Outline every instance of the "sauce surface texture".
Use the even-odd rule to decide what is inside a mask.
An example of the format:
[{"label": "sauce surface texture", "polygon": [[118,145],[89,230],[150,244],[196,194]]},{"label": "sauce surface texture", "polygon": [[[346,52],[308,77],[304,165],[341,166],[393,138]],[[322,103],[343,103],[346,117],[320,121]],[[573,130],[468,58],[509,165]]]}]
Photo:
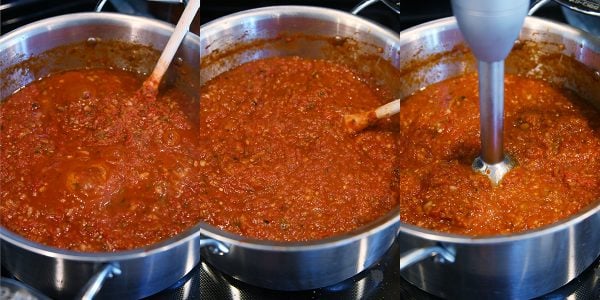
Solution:
[{"label": "sauce surface texture", "polygon": [[372,128],[356,135],[348,134],[343,124],[343,115],[374,108],[390,100],[390,96],[368,84],[369,80],[346,68],[326,61],[288,57],[264,59],[248,63],[218,76],[206,84],[201,90],[200,141],[207,156],[204,163],[208,180],[206,200],[201,202],[206,214],[203,218],[210,223],[226,230],[255,238],[284,241],[313,240],[350,231],[374,220],[398,206],[398,119],[384,120]]},{"label": "sauce surface texture", "polygon": [[1,190],[0,219],[3,226],[32,240],[56,247],[82,251],[111,251],[133,248],[154,243],[176,234],[197,223],[199,219],[197,208],[199,199],[194,196],[198,184],[195,177],[198,169],[196,139],[198,127],[195,119],[184,114],[186,103],[191,103],[190,99],[173,90],[165,91],[157,101],[151,103],[133,95],[143,82],[134,74],[121,71],[95,69],[58,73],[28,85],[4,101],[0,106],[1,145],[0,160]]},{"label": "sauce surface texture", "polygon": [[600,177],[596,171],[600,168],[600,114],[595,108],[567,90],[558,89],[543,81],[508,75],[505,81],[505,151],[517,160],[518,166],[505,176],[499,187],[493,189],[487,177],[472,171],[471,164],[480,151],[479,128],[479,108],[476,75],[470,74],[436,83],[408,97],[401,102],[400,187],[401,221],[438,231],[477,236],[503,234],[525,231],[553,223],[572,215],[600,198]]},{"label": "sauce surface texture", "polygon": [[253,238],[283,241],[302,241],[322,238],[351,231],[380,217],[398,206],[398,123],[387,119],[358,135],[347,134],[342,124],[343,114],[373,108],[389,100],[389,95],[370,85],[357,74],[343,67],[323,61],[294,58],[272,58],[248,63],[218,76],[202,87],[200,113],[198,117],[198,105],[176,90],[161,91],[158,101],[150,102],[134,96],[142,81],[133,74],[115,70],[80,70],[57,73],[27,86],[3,101],[0,107],[0,219],[3,226],[30,239],[47,245],[80,251],[113,251],[137,248],[155,243],[177,234],[203,220],[225,230]]}]

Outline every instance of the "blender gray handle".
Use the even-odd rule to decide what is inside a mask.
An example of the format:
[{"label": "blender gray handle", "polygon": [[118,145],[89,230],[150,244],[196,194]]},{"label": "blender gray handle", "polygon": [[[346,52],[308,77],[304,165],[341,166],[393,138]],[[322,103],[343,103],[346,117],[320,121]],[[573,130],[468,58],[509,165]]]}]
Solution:
[{"label": "blender gray handle", "polygon": [[400,1],[398,0],[363,0],[350,11],[351,14],[355,15],[367,7],[378,2],[382,2],[383,3],[391,9],[398,14],[400,14]]},{"label": "blender gray handle", "polygon": [[75,299],[91,300],[95,297],[102,287],[105,281],[110,278],[120,275],[122,273],[118,263],[109,263],[104,265],[101,270],[92,277],[81,290],[78,297]]},{"label": "blender gray handle", "polygon": [[455,255],[454,251],[450,248],[445,247],[440,245],[436,245],[430,247],[411,250],[400,255],[400,271],[407,268],[412,265],[420,262],[433,256],[436,262],[443,263],[453,263],[455,260]]},{"label": "blender gray handle", "polygon": [[200,248],[208,247],[208,250],[213,254],[222,256],[223,255],[228,254],[230,250],[228,246],[226,244],[214,239],[210,238],[200,238]]}]

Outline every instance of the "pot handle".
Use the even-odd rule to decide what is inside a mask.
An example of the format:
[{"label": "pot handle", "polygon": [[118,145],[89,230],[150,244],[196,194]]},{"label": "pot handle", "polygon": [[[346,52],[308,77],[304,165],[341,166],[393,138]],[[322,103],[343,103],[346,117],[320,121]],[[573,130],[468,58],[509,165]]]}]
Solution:
[{"label": "pot handle", "polygon": [[436,262],[443,263],[453,263],[455,260],[455,252],[452,248],[448,248],[441,245],[437,245],[429,247],[411,250],[401,254],[400,261],[400,270],[407,268],[412,265],[420,262],[430,257],[434,258]]},{"label": "pot handle", "polygon": [[400,14],[400,1],[398,0],[363,0],[350,11],[351,14],[355,15],[357,14],[367,7],[378,2],[382,2],[392,10],[398,14]]},{"label": "pot handle", "polygon": [[114,276],[117,276],[121,274],[121,270],[118,263],[108,263],[103,266],[102,269],[91,278],[82,289],[76,299],[88,300],[92,300],[95,296],[100,290],[106,279],[111,278]]},{"label": "pot handle", "polygon": [[220,256],[228,254],[230,250],[228,245],[225,244],[217,240],[209,238],[200,238],[200,248],[208,247],[208,250],[212,253]]}]

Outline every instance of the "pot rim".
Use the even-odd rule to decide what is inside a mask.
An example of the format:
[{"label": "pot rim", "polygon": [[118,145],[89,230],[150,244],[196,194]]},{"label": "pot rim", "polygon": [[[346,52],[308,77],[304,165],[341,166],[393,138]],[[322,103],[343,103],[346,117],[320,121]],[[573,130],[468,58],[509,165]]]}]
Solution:
[{"label": "pot rim", "polygon": [[326,17],[332,19],[348,19],[358,28],[355,30],[363,30],[368,31],[370,35],[381,35],[386,39],[399,40],[399,33],[395,32],[388,28],[363,17],[341,10],[331,8],[302,5],[278,5],[274,6],[266,6],[242,11],[227,15],[208,22],[200,27],[200,32],[208,30],[217,30],[211,28],[215,27],[219,30],[225,30],[237,24],[242,20],[248,18],[253,18],[270,15],[270,18],[274,18],[278,19],[284,16],[310,16],[314,19],[320,19],[316,17]]},{"label": "pot rim", "polygon": [[428,229],[420,227],[400,221],[400,232],[421,237],[430,240],[443,243],[462,244],[483,245],[509,243],[513,243],[517,241],[532,239],[552,234],[572,227],[597,214],[600,215],[600,199],[583,208],[581,212],[554,223],[550,224],[531,230],[503,235],[499,235],[475,237],[466,235],[447,233]]},{"label": "pot rim", "polygon": [[144,247],[128,250],[124,250],[112,252],[87,252],[77,251],[54,247],[42,244],[25,238],[1,225],[0,226],[0,242],[7,242],[22,249],[44,256],[75,261],[92,262],[116,262],[126,260],[153,256],[154,254],[164,252],[177,247],[199,237],[200,224],[197,224],[172,237]]},{"label": "pot rim", "polygon": [[[199,237],[200,224],[196,223],[195,225],[172,237],[147,246],[133,249],[111,252],[85,252],[53,247],[29,240],[1,225],[0,226],[0,242],[6,242],[31,252],[45,256],[76,261],[101,262],[112,262],[147,257],[179,246]],[[156,32],[172,32],[176,26],[163,21],[144,17],[102,12],[85,12],[79,13],[66,14],[37,21],[18,28],[0,37],[0,52],[33,33],[39,33],[71,26],[83,23],[87,24],[102,23],[106,21],[110,24],[117,25],[129,25],[129,27],[150,27]],[[199,37],[190,32],[186,36],[186,40],[190,39],[194,46],[199,46]],[[137,43],[135,41],[128,42]]]},{"label": "pot rim", "polygon": [[[579,212],[569,217],[554,223],[550,224],[531,230],[503,235],[499,235],[483,236],[477,237],[459,234],[454,234],[436,231],[417,226],[400,221],[400,232],[424,238],[433,241],[445,243],[461,244],[484,245],[506,243],[512,243],[516,241],[536,238],[564,230],[573,226],[596,214],[600,214],[600,198],[585,207]],[[528,16],[525,20],[523,27],[533,31],[548,33],[559,33],[564,37],[575,42],[583,47],[587,47],[596,52],[600,52],[600,38],[591,34],[568,25],[551,21],[536,17]],[[446,17],[425,23],[406,29],[400,33],[401,45],[417,40],[429,34],[434,31],[436,32],[452,30],[457,30],[458,26],[455,17]]]},{"label": "pot rim", "polygon": [[373,235],[378,232],[391,228],[397,227],[400,223],[399,214],[400,216],[400,206],[396,207],[384,215],[352,231],[339,234],[321,239],[305,241],[294,241],[290,242],[280,241],[263,240],[254,238],[245,237],[241,235],[225,231],[205,222],[200,222],[200,232],[201,238],[204,237],[212,238],[223,243],[251,249],[266,251],[288,251],[292,252],[299,251],[307,251],[338,247],[359,241]]},{"label": "pot rim", "polygon": [[[155,30],[164,31],[173,31],[175,27],[171,24],[162,20],[152,19],[145,17],[128,15],[108,12],[81,12],[67,14],[51,17],[33,22],[15,29],[7,33],[0,37],[0,51],[4,50],[13,44],[19,42],[23,37],[27,37],[31,33],[45,32],[62,28],[71,23],[92,23],[105,20],[113,22],[138,26],[152,26]],[[198,36],[191,32],[187,32],[186,36],[191,36],[196,40],[200,40]]]},{"label": "pot rim", "polygon": [[[593,51],[600,53],[600,37],[576,28],[569,25],[533,16],[527,16],[525,20],[522,28],[535,31],[541,33],[553,33],[562,35],[565,38],[574,41],[582,48],[588,48]],[[400,46],[418,39],[430,34],[431,31],[437,32],[458,29],[458,25],[454,16],[434,20],[408,28],[400,32]],[[458,32],[461,38],[463,33]],[[581,56],[581,53],[576,54]],[[520,35],[518,39],[522,37]]]}]

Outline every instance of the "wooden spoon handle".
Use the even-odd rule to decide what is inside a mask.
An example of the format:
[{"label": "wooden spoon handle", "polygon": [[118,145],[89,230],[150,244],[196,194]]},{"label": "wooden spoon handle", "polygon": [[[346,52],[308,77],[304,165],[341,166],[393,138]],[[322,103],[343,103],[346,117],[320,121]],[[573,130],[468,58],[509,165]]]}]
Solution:
[{"label": "wooden spoon handle", "polygon": [[376,117],[379,119],[389,117],[398,113],[399,113],[400,109],[400,99],[398,99],[381,106],[375,110]]},{"label": "wooden spoon handle", "polygon": [[160,82],[171,62],[178,48],[189,29],[191,23],[200,7],[200,0],[189,0],[179,20],[173,33],[169,39],[153,71],[148,79],[143,84],[148,88],[153,88],[157,90]]},{"label": "wooden spoon handle", "polygon": [[345,115],[343,121],[345,126],[350,133],[356,133],[373,124],[379,119],[389,117],[400,112],[400,99],[398,99],[381,106],[374,110],[353,114]]}]

